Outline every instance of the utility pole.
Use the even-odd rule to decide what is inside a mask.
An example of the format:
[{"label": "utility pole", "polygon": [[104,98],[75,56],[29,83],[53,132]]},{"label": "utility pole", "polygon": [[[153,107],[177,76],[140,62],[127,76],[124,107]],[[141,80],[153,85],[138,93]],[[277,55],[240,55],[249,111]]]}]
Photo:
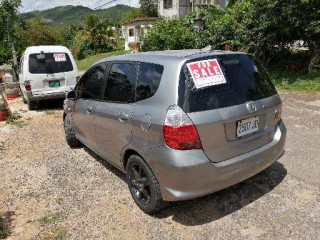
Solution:
[{"label": "utility pole", "polygon": [[11,32],[10,16],[8,13],[7,20],[7,31],[8,43],[11,43],[12,47],[13,64],[12,64],[14,79],[15,82],[18,82],[17,65],[18,66],[17,56],[17,52],[15,50],[14,42],[11,38]]}]

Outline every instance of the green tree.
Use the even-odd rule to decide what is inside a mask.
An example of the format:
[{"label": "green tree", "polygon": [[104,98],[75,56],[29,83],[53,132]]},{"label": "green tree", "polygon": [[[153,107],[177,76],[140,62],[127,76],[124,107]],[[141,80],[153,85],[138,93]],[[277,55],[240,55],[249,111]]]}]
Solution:
[{"label": "green tree", "polygon": [[140,3],[140,7],[139,11],[140,11],[142,16],[147,17],[156,17],[158,16],[157,5],[157,0],[140,0],[139,3]]},{"label": "green tree", "polygon": [[141,9],[132,9],[132,10],[128,12],[122,17],[121,22],[124,23],[129,22],[135,19],[142,18],[143,18],[143,16],[140,10]]},{"label": "green tree", "polygon": [[222,12],[213,11],[209,9],[204,12],[203,17],[205,23],[204,30],[201,34],[203,37],[201,41],[212,45],[218,49],[224,49],[227,44],[233,50],[238,50],[239,48],[244,51],[253,53],[266,63],[270,62],[272,59],[290,54],[290,48],[295,41],[303,40],[310,50],[310,54],[314,56],[319,51],[320,45],[320,0],[261,0],[257,1],[253,0],[237,0],[229,2],[230,6],[226,11]]},{"label": "green tree", "polygon": [[140,6],[140,8],[138,9],[133,9],[127,13],[122,17],[121,22],[124,23],[129,22],[135,19],[141,18],[152,17],[158,17],[157,2],[156,0],[139,0]]},{"label": "green tree", "polygon": [[310,48],[311,52],[313,52],[320,47],[320,33],[319,28],[320,4],[320,0],[262,0],[258,1],[248,0],[241,3],[236,3],[233,8],[233,15],[236,21],[235,22],[238,26],[236,33],[248,50],[255,53],[267,62],[275,55],[280,52],[287,51],[290,45],[299,40],[303,40]]},{"label": "green tree", "polygon": [[21,5],[21,0],[2,0],[0,4],[0,64],[7,62],[12,58],[12,43],[14,43],[16,38],[16,30],[19,26],[23,22],[18,13],[18,9]]},{"label": "green tree", "polygon": [[78,32],[75,38],[73,49],[75,56],[80,59],[87,55],[91,52],[95,53],[112,51],[116,45],[115,38],[115,32],[113,31],[111,23],[105,18],[100,18],[95,15],[90,14],[85,17],[82,25],[78,28]]},{"label": "green tree", "polygon": [[27,22],[25,27],[20,29],[18,32],[19,41],[25,46],[47,45],[53,45],[62,44],[62,36],[60,32],[51,26],[47,25],[44,20],[40,18],[35,18],[28,21]]},{"label": "green tree", "polygon": [[167,50],[172,49],[191,49],[195,47],[196,43],[196,38],[192,23],[187,21],[184,17],[183,19],[175,19],[170,21],[162,20],[156,23],[155,27],[150,31],[144,41],[142,48],[143,51]]}]

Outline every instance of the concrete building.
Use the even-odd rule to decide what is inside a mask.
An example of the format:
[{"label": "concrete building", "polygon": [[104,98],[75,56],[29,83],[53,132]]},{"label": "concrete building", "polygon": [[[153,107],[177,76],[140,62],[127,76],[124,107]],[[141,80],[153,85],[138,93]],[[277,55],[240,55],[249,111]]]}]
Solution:
[{"label": "concrete building", "polygon": [[159,20],[158,18],[153,18],[149,17],[151,18],[136,19],[123,25],[122,30],[123,36],[125,40],[125,50],[133,50],[137,49],[142,45],[143,41],[143,39],[151,28],[152,28],[155,22]]},{"label": "concrete building", "polygon": [[158,11],[160,15],[161,16],[167,19],[179,18],[184,16],[190,13],[196,12],[198,17],[200,10],[199,6],[204,5],[215,5],[224,8],[227,4],[227,0],[159,0],[158,3]]}]

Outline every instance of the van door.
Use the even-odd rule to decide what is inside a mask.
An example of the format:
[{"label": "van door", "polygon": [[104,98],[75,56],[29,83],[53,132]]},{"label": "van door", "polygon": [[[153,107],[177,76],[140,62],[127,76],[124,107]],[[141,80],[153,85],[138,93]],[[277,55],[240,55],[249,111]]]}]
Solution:
[{"label": "van door", "polygon": [[73,114],[72,119],[76,135],[77,138],[85,144],[93,148],[95,147],[96,140],[94,127],[93,122],[93,114],[96,107],[101,96],[102,92],[102,87],[106,71],[106,67],[104,64],[100,64],[93,67],[87,71],[81,79],[79,83],[76,88],[76,100]]},{"label": "van door", "polygon": [[111,63],[111,65],[107,80],[103,98],[103,101],[99,102],[96,107],[94,113],[94,124],[96,132],[95,136],[97,140],[97,152],[117,166],[121,167],[121,160],[120,158],[123,148],[130,143],[132,135],[132,116],[135,105],[133,102],[136,78],[137,65],[135,63],[117,62]]}]

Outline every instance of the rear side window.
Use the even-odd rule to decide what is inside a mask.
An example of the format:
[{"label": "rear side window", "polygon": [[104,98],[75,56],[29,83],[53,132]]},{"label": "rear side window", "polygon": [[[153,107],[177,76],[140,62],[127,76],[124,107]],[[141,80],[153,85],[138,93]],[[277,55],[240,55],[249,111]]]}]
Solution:
[{"label": "rear side window", "polygon": [[147,63],[140,63],[136,89],[136,95],[135,99],[136,101],[140,101],[151,97],[155,94],[158,89],[164,68],[162,65]]},{"label": "rear side window", "polygon": [[111,67],[107,82],[107,84],[104,99],[108,101],[124,103],[133,102],[134,94],[134,90],[136,78],[136,64],[132,63],[113,63]]},{"label": "rear side window", "polygon": [[100,64],[96,66],[95,66],[88,70],[85,74],[81,79],[78,86],[77,85],[76,92],[77,98],[90,99],[94,100],[100,98],[100,95],[104,79],[105,79],[106,66],[104,64]]},{"label": "rear side window", "polygon": [[[245,103],[245,102],[258,100],[275,95],[277,92],[273,84],[260,64],[256,61],[252,55],[238,54],[231,54],[229,55],[220,55],[196,59],[197,60],[188,61],[182,68],[180,76],[179,89],[179,106],[186,112],[196,112],[216,109],[228,107]],[[187,63],[207,60],[209,59],[217,59],[226,81],[225,83],[215,85],[203,88],[197,89],[187,67]]]},{"label": "rear side window", "polygon": [[44,53],[45,57],[45,58],[40,60],[36,57],[41,53],[37,54],[31,54],[29,57],[29,72],[33,74],[50,74],[73,71],[73,66],[70,57],[67,53]]}]

